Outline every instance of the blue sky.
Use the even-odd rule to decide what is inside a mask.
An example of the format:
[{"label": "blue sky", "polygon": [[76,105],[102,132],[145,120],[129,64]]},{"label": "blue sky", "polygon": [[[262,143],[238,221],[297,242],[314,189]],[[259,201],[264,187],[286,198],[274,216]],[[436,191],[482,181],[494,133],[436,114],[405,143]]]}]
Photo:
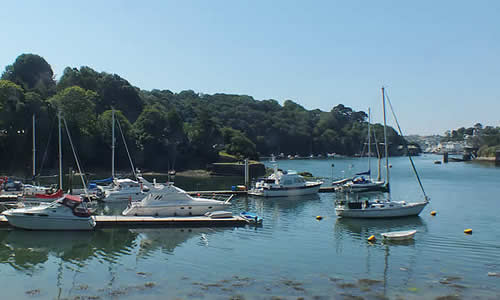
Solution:
[{"label": "blue sky", "polygon": [[365,112],[371,106],[374,121],[381,122],[380,86],[386,86],[405,134],[442,134],[445,130],[471,126],[479,121],[484,125],[500,126],[500,16],[500,1],[231,1],[180,1],[10,1],[3,3],[0,12],[0,27],[3,31],[0,49],[0,67],[1,71],[21,53],[34,53],[46,58],[59,79],[65,67],[89,66],[96,70],[118,74],[140,89],[168,89],[174,92],[190,89],[202,93],[229,93],[250,95],[257,99],[293,100],[309,109],[318,108],[327,112],[340,103]]}]

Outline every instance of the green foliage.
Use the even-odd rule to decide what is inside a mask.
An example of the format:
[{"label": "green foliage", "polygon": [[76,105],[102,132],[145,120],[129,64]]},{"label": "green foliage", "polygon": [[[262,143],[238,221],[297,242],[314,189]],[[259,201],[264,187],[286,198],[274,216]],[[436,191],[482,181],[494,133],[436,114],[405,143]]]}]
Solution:
[{"label": "green foliage", "polygon": [[256,147],[254,143],[244,135],[241,131],[233,129],[228,127],[221,128],[221,132],[224,142],[224,148],[227,153],[243,158],[258,158],[256,151]]},{"label": "green foliage", "polygon": [[55,90],[56,85],[53,76],[53,72],[49,64],[45,60],[45,59],[35,54],[23,54],[18,56],[14,64],[8,65],[2,75],[2,79],[11,81],[21,86],[28,91],[35,91],[44,96],[50,96]]},{"label": "green foliage", "polygon": [[497,151],[500,151],[500,145],[494,146],[489,146],[485,145],[481,147],[478,152],[478,156],[483,157],[495,157]]},{"label": "green foliage", "polygon": [[[173,168],[203,168],[209,163],[217,161],[220,149],[242,158],[247,157],[256,159],[259,155],[280,154],[297,154],[301,155],[335,153],[350,155],[362,152],[366,139],[367,128],[366,113],[341,104],[332,107],[331,111],[309,110],[291,100],[286,100],[281,106],[278,101],[271,99],[259,101],[248,95],[217,94],[209,95],[187,90],[177,93],[167,90],[141,91],[116,74],[96,71],[89,67],[71,68],[67,66],[56,87],[50,66],[41,56],[30,54],[24,54],[19,56],[13,64],[6,67],[0,82],[0,149],[9,154],[0,157],[1,166],[20,165],[31,160],[31,142],[30,131],[32,114],[36,114],[38,143],[43,144],[49,143],[49,137],[57,135],[57,128],[53,126],[58,108],[62,110],[82,162],[90,169],[110,165],[111,151],[111,110],[113,106],[124,133],[126,142],[138,168],[162,171]],[[397,154],[397,148],[404,140],[390,127],[388,134],[391,154]],[[117,141],[117,165],[128,169],[126,153]],[[375,123],[372,127],[379,143],[383,141],[383,126]],[[496,141],[494,135],[488,135],[488,145]],[[492,129],[480,127],[485,132],[492,132]],[[459,138],[462,131],[458,130],[454,137]],[[11,147],[20,151],[4,151]],[[48,151],[56,152],[52,145]],[[117,130],[117,139],[122,139]]]},{"label": "green foliage", "polygon": [[51,105],[58,110],[61,110],[71,129],[71,132],[78,131],[83,135],[89,136],[94,134],[96,130],[95,125],[96,120],[95,105],[95,101],[97,97],[96,93],[90,90],[85,90],[77,86],[73,86],[65,89],[59,92],[48,100]]}]

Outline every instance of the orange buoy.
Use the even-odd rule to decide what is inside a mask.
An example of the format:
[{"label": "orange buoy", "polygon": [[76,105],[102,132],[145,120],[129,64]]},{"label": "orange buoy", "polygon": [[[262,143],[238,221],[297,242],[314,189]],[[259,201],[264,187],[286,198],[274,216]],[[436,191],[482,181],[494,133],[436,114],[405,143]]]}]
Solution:
[{"label": "orange buoy", "polygon": [[368,239],[368,242],[375,242],[376,240],[375,236],[374,235],[370,235],[372,236],[368,237],[367,241]]},{"label": "orange buoy", "polygon": [[438,213],[435,211],[431,211],[430,215],[431,214],[433,216],[434,216]]},{"label": "orange buoy", "polygon": [[466,234],[472,234],[472,229],[465,229],[464,232]]},{"label": "orange buoy", "polygon": [[318,220],[322,220],[324,218],[321,216],[316,216],[317,221]]}]

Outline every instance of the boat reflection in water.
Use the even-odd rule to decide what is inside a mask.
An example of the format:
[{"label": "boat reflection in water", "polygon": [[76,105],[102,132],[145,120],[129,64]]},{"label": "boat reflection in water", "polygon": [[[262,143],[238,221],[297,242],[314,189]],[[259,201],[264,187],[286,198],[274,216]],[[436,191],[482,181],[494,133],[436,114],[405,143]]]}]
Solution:
[{"label": "boat reflection in water", "polygon": [[138,236],[139,244],[139,250],[137,254],[138,257],[147,257],[157,250],[167,254],[172,254],[175,248],[181,245],[191,239],[198,238],[201,244],[208,245],[209,239],[208,240],[209,235],[225,230],[224,228],[165,228],[161,229],[155,228],[143,228],[139,229],[131,229],[129,230]]},{"label": "boat reflection in water", "polygon": [[115,229],[113,230],[81,231],[75,232],[40,232],[21,230],[2,230],[0,236],[0,264],[9,264],[14,268],[20,270],[29,270],[33,269],[38,265],[47,262],[51,256],[59,258],[63,261],[82,267],[88,264],[95,258],[106,258],[107,260],[114,261],[119,257],[130,251],[134,247],[137,234],[125,229]]}]

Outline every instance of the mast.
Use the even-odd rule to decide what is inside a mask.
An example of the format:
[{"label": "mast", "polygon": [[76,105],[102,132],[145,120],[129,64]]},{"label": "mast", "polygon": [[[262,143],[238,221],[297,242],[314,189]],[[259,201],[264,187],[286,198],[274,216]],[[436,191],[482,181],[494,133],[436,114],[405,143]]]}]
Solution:
[{"label": "mast", "polygon": [[62,183],[63,179],[62,170],[62,142],[61,123],[61,110],[59,110],[58,115],[58,122],[59,140],[59,187],[62,191],[63,188]]},{"label": "mast", "polygon": [[36,172],[36,147],[35,126],[35,114],[33,114],[32,121],[33,132],[32,136],[33,140],[33,158],[32,165],[33,163],[32,170],[32,176],[33,184],[34,184]]},{"label": "mast", "polygon": [[371,125],[370,126],[371,119],[371,115],[370,108],[368,108],[368,168],[370,178],[371,176],[371,133],[370,129]]},{"label": "mast", "polygon": [[386,118],[385,99],[385,91],[383,86],[382,88],[383,108],[384,128],[384,142],[385,154],[386,174],[386,185],[389,186],[389,175],[388,150],[387,131]]},{"label": "mast", "polygon": [[112,108],[112,166],[111,177],[114,178],[115,174],[115,111],[113,107]]}]

